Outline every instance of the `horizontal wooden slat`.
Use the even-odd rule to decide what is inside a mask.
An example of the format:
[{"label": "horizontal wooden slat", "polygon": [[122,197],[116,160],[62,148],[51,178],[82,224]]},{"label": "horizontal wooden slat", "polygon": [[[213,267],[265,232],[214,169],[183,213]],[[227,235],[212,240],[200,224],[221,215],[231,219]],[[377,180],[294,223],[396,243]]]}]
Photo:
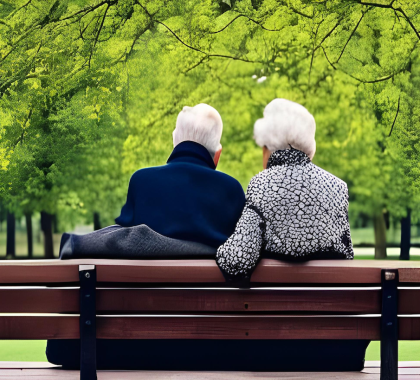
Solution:
[{"label": "horizontal wooden slat", "polygon": [[122,335],[129,339],[259,339],[379,339],[379,318],[349,317],[313,317],[257,316],[247,317],[170,317],[164,318],[142,317],[141,321],[134,317],[117,318],[98,318],[98,336],[102,338],[117,339]]},{"label": "horizontal wooden slat", "polygon": [[85,259],[83,260],[24,260],[14,261],[10,260],[0,261],[0,284],[41,284],[64,283],[77,283],[79,279],[79,265],[97,265],[97,282],[150,283],[224,283],[224,279],[214,260],[107,260],[95,260]]},{"label": "horizontal wooden slat", "polygon": [[0,284],[40,284],[67,282],[79,282],[78,267],[77,263],[68,264],[70,263],[58,260],[33,260],[17,261],[8,260],[4,261],[0,261]]},{"label": "horizontal wooden slat", "polygon": [[20,340],[43,339],[74,339],[79,337],[79,316],[50,315],[35,315],[30,316],[20,315],[9,316],[0,315],[0,339],[16,339]]},{"label": "horizontal wooden slat", "polygon": [[399,301],[398,310],[398,314],[420,314],[420,288],[415,289],[399,289],[398,294]]},{"label": "horizontal wooden slat", "polygon": [[300,263],[283,262],[279,260],[274,260],[264,259],[256,268],[252,276],[252,282],[273,283],[295,283],[306,284],[310,283],[339,284],[381,284],[380,274],[382,269],[399,269],[399,281],[402,283],[411,283],[420,282],[420,261],[414,261],[371,260],[316,260]]},{"label": "horizontal wooden slat", "polygon": [[[262,289],[241,290],[237,289],[102,289],[97,289],[97,312],[115,313],[194,312],[298,312],[317,312],[358,313],[376,314],[381,312],[380,289],[354,289],[344,290],[316,289],[312,290]],[[79,309],[79,289],[43,288],[6,288],[0,288],[0,313],[77,313]],[[420,314],[420,288],[416,289],[400,289],[398,313],[402,315],[407,314]]]},{"label": "horizontal wooden slat", "polygon": [[398,319],[399,323],[399,339],[404,340],[420,340],[420,317],[402,317]]},{"label": "horizontal wooden slat", "polygon": [[72,289],[48,288],[29,288],[21,287],[19,290],[16,286],[15,288],[0,288],[0,313],[79,313],[79,289],[77,288]]},{"label": "horizontal wooden slat", "polygon": [[374,290],[250,290],[219,290],[159,289],[121,290],[113,289],[111,290],[99,290],[97,299],[98,309],[104,312],[109,311],[122,310],[128,312],[242,312],[246,313],[261,312],[321,312],[380,313],[380,290]]},{"label": "horizontal wooden slat", "polygon": [[[97,289],[97,311],[104,313],[148,313],[163,312],[167,313],[182,312],[241,312],[245,313],[262,312],[303,312],[364,313],[373,314],[381,312],[380,290],[325,290],[321,289],[313,290],[303,290],[271,289],[267,290],[253,289],[249,290],[229,289]],[[79,311],[79,289],[41,288],[0,288],[0,313],[74,313]]]},{"label": "horizontal wooden slat", "polygon": [[[221,284],[225,281],[214,260],[103,260],[86,259],[82,260],[24,260],[17,261],[5,260],[0,262],[0,284],[21,284],[78,282],[78,265],[83,264],[94,264],[97,268],[97,278],[98,282],[129,283],[180,283],[199,284],[206,283]],[[416,261],[343,260],[314,260],[303,263],[293,263],[267,259],[262,259],[252,276],[252,282],[257,283],[285,284],[289,283],[298,284],[380,284],[380,275],[381,269],[399,269],[400,282],[407,282],[411,283],[420,282],[420,262]]]},{"label": "horizontal wooden slat", "polygon": [[[253,316],[160,316],[133,316],[129,317],[115,316],[99,316],[97,320],[97,337],[105,339],[373,339],[379,339],[379,318],[353,317],[327,317]],[[75,316],[34,316],[10,315],[0,317],[0,339],[70,339],[79,337],[79,318]]]},{"label": "horizontal wooden slat", "polygon": [[[97,316],[97,337],[104,339],[359,339],[380,340],[380,317],[316,316],[272,316],[131,316],[127,317],[117,316]],[[0,319],[0,339],[75,339],[79,337],[79,316],[12,315],[3,316]],[[401,317],[399,321],[399,339],[404,340],[420,340],[420,317]]]},{"label": "horizontal wooden slat", "polygon": [[[419,283],[420,281],[420,273],[418,265],[417,266],[413,265],[412,267],[401,267],[399,270],[399,279],[400,283]],[[413,261],[409,261],[409,262],[414,263]],[[398,264],[397,269],[399,266]],[[419,263],[419,261],[416,262]]]}]

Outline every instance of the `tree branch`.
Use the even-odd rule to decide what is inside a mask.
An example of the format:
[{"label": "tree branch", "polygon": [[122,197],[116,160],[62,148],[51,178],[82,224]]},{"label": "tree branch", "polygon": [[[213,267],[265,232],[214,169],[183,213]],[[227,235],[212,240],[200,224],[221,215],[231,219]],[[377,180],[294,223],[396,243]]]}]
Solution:
[{"label": "tree branch", "polygon": [[243,58],[242,58],[231,56],[220,54],[214,54],[208,53],[188,44],[181,40],[179,36],[174,32],[166,25],[162,22],[157,20],[155,20],[155,22],[164,26],[178,41],[188,48],[198,52],[207,56],[208,57],[223,58],[227,58],[240,61],[252,63],[258,63],[256,62],[262,63],[258,61],[253,61]]},{"label": "tree branch", "polygon": [[401,13],[409,24],[412,29],[415,33],[418,39],[420,40],[420,34],[417,30],[412,22],[405,12],[401,7],[397,8],[394,8],[393,5],[395,1],[396,0],[392,0],[391,3],[387,4],[381,4],[366,2],[361,1],[363,0],[359,0],[358,3],[362,5],[367,5],[369,6],[382,8],[389,9],[393,9],[393,10]]},{"label": "tree branch", "polygon": [[[82,40],[84,40],[84,36],[83,35],[87,29],[94,19],[98,17],[99,16],[93,16],[89,22],[87,22],[86,26],[82,29],[81,30],[79,25],[80,36]],[[79,24],[80,26],[80,21],[81,21],[79,18],[78,22],[79,20]]]},{"label": "tree branch", "polygon": [[[330,36],[339,25],[342,19],[343,18],[340,18],[335,25],[324,37],[319,44],[319,45],[314,48],[313,49],[311,59],[309,72],[308,79],[308,86],[309,88],[311,74],[313,63],[315,52],[320,48],[324,49],[324,54],[326,57],[331,66],[335,69],[336,69],[332,63],[331,63],[326,55],[325,49],[322,47],[322,43]],[[315,36],[314,44],[314,46],[316,42],[316,38],[320,26],[324,20],[323,19],[319,25],[318,25]]]},{"label": "tree branch", "polygon": [[417,36],[420,41],[420,34],[417,30],[414,25],[401,7],[396,9],[395,10],[401,13],[407,21]]},{"label": "tree branch", "polygon": [[84,13],[81,17],[81,18],[85,16],[89,13],[106,4],[108,4],[108,7],[114,5],[119,1],[117,0],[107,0],[99,3],[93,6],[89,6],[82,9],[76,12],[71,15],[57,20],[57,22],[64,21],[72,18],[80,14]]},{"label": "tree branch", "polygon": [[401,93],[399,96],[397,110],[392,126],[388,136],[389,138],[391,135],[395,124],[399,113],[400,105]]},{"label": "tree branch", "polygon": [[227,24],[221,29],[217,31],[211,32],[210,33],[210,34],[214,34],[219,33],[223,31],[229,26],[236,20],[242,17],[246,17],[245,16],[241,14],[239,15],[238,15],[234,18]]},{"label": "tree branch", "polygon": [[275,32],[277,31],[281,31],[283,29],[269,29],[265,27],[259,22],[253,19],[248,16],[241,14],[240,14],[233,19],[226,25],[221,29],[217,31],[211,32],[209,33],[211,34],[215,34],[219,33],[223,31],[235,21],[240,18],[243,17],[247,18],[250,21],[260,26],[263,30]]},{"label": "tree branch", "polygon": [[330,65],[334,70],[338,70],[337,69],[334,65],[330,60],[327,55],[324,47],[322,45],[321,48],[323,50],[325,57]]},{"label": "tree branch", "polygon": [[29,111],[29,112],[22,127],[22,132],[20,136],[16,141],[14,144],[14,148],[15,147],[17,146],[19,142],[20,142],[22,146],[23,142],[23,141],[25,133],[25,128],[28,122],[31,117],[33,111],[32,107]]},{"label": "tree branch", "polygon": [[145,12],[148,15],[152,22],[155,22],[163,26],[182,44],[186,47],[190,49],[198,52],[205,55],[209,58],[211,57],[218,58],[226,58],[245,62],[254,63],[263,63],[259,61],[252,61],[247,59],[236,57],[220,54],[214,54],[208,53],[197,48],[186,43],[173,31],[165,24],[162,22],[158,20],[154,20],[153,15],[140,3],[136,0],[136,4],[140,5],[140,6]]},{"label": "tree branch", "polygon": [[365,2],[361,0],[358,0],[359,4],[363,5],[367,5],[372,6],[383,8],[392,8],[393,4],[395,1],[396,0],[392,0],[391,3],[387,4],[381,4],[375,3]]},{"label": "tree branch", "polygon": [[102,19],[101,23],[98,29],[98,31],[95,37],[94,43],[90,53],[88,66],[89,66],[90,68],[92,55],[95,48],[101,31],[103,27],[105,21],[106,15],[110,6],[109,3],[107,7],[105,10],[104,15]]},{"label": "tree branch", "polygon": [[28,0],[27,2],[20,7],[16,9],[5,18],[10,19],[12,17],[18,12],[22,9],[28,6],[32,1],[33,0]]},{"label": "tree branch", "polygon": [[10,31],[12,28],[9,24],[4,21],[5,20],[0,19],[0,24],[4,25],[9,28]]},{"label": "tree branch", "polygon": [[154,20],[155,22],[164,26],[179,42],[188,48],[206,55],[208,55],[207,53],[197,48],[190,45],[189,45],[181,40],[176,33],[171,30],[167,25],[160,21],[156,20]]},{"label": "tree branch", "polygon": [[395,73],[373,80],[363,80],[354,76],[351,74],[344,71],[343,72],[359,82],[367,84],[376,83],[388,80],[394,77],[395,75]]},{"label": "tree branch", "polygon": [[351,33],[344,46],[339,56],[335,62],[336,63],[338,63],[342,56],[349,42],[353,36],[360,24],[364,16],[368,11],[364,12],[362,12],[362,15],[355,27]]},{"label": "tree branch", "polygon": [[317,47],[315,49],[316,40],[319,29],[324,20],[322,20],[317,26],[314,38],[313,47],[311,57],[309,72],[308,77],[308,87],[309,89],[311,74],[313,63],[315,53],[318,48],[321,44]]},{"label": "tree branch", "polygon": [[13,52],[20,42],[28,36],[30,32],[39,27],[40,26],[36,25],[28,29],[25,33],[21,35],[15,43],[15,44],[11,46],[10,50],[2,57],[0,59],[0,63],[2,62]]},{"label": "tree branch", "polygon": [[125,61],[130,57],[134,50],[134,47],[139,38],[150,28],[152,24],[150,23],[149,23],[144,30],[142,30],[135,35],[133,40],[131,44],[128,53],[126,48],[123,53],[115,60],[110,64],[111,66],[116,64],[120,62]]},{"label": "tree branch", "polygon": [[322,43],[329,37],[340,24],[340,23],[342,20],[342,18],[340,18],[337,22],[335,26],[327,33],[321,41],[319,45],[316,48],[316,50],[321,47]]},{"label": "tree branch", "polygon": [[296,9],[290,5],[288,5],[289,7],[293,12],[298,14],[306,18],[313,19],[314,15],[311,16],[304,13]]},{"label": "tree branch", "polygon": [[192,66],[190,67],[185,71],[182,73],[186,74],[192,70],[197,67],[205,61],[209,59],[209,57],[207,56],[203,56],[199,61]]},{"label": "tree branch", "polygon": [[7,80],[3,82],[0,82],[0,98],[1,98],[10,86],[17,80],[26,79],[26,77],[29,73],[31,70],[34,61],[40,50],[42,46],[42,42],[41,42],[36,52],[29,63],[24,67],[15,75],[11,77]]}]

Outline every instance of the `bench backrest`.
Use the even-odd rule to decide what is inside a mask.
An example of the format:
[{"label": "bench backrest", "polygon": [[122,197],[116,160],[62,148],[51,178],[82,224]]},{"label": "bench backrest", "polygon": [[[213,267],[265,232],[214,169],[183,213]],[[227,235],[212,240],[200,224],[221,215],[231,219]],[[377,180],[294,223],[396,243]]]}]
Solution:
[{"label": "bench backrest", "polygon": [[363,261],[314,261],[302,264],[293,264],[264,259],[252,276],[252,289],[234,289],[225,287],[224,280],[214,262],[209,260],[147,261],[91,260],[59,261],[38,260],[34,261],[4,261],[0,265],[0,339],[79,339],[80,292],[79,287],[79,265],[95,265],[97,281],[96,289],[97,338],[154,339],[348,339],[364,339],[379,340],[381,335],[380,318],[382,311],[381,271],[387,267],[398,266],[400,288],[398,306],[400,339],[420,339],[420,319],[412,314],[420,314],[419,291],[414,286],[420,279],[420,265],[413,263],[398,263]]}]

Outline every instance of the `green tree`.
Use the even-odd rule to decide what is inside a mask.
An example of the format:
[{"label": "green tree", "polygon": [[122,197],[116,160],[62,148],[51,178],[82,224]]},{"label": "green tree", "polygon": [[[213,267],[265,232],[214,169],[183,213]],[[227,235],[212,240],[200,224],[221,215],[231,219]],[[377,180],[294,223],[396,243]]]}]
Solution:
[{"label": "green tree", "polygon": [[412,1],[369,1],[353,0],[316,2],[308,0],[278,0],[216,2],[205,0],[194,2],[179,1],[99,0],[2,1],[0,5],[0,191],[3,197],[28,210],[64,213],[69,221],[74,213],[90,218],[98,211],[106,224],[111,222],[123,200],[129,175],[141,167],[163,164],[171,151],[171,136],[177,114],[183,106],[206,102],[218,108],[224,121],[223,152],[220,169],[236,177],[246,187],[250,178],[262,169],[260,149],[252,142],[252,125],[262,114],[264,106],[276,96],[301,102],[314,114],[317,121],[317,152],[315,162],[349,183],[352,221],[362,212],[376,219],[377,257],[386,256],[384,210],[402,218],[408,208],[416,209],[419,192],[419,165],[418,54],[420,5]]}]

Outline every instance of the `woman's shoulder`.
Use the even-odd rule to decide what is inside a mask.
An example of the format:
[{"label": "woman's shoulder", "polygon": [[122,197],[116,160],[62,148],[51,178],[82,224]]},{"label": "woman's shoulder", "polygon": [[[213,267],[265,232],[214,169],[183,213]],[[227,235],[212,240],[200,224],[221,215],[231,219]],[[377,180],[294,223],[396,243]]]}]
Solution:
[{"label": "woman's shoulder", "polygon": [[269,171],[268,169],[264,169],[264,170],[260,172],[253,177],[252,177],[248,186],[248,188],[247,192],[250,190],[255,189],[264,185],[264,184],[267,180],[269,176]]},{"label": "woman's shoulder", "polygon": [[313,166],[317,177],[323,182],[328,185],[332,185],[331,184],[339,189],[347,191],[347,183],[343,180],[331,173],[324,169],[313,164],[311,165]]}]

